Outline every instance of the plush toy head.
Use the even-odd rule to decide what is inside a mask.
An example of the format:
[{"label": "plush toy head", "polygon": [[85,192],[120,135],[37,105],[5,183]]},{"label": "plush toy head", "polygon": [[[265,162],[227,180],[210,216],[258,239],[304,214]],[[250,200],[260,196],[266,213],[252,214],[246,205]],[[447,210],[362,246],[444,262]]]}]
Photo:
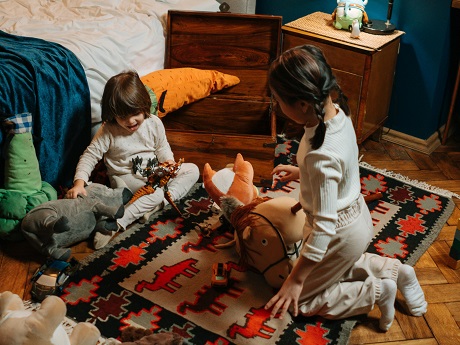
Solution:
[{"label": "plush toy head", "polygon": [[256,198],[258,194],[257,188],[253,184],[254,171],[250,162],[244,160],[243,156],[239,153],[238,153],[232,167],[223,169],[217,172],[213,170],[210,165],[206,163],[203,170],[203,184],[205,189],[208,193],[213,201],[219,206],[221,205],[221,198],[224,196],[231,196],[237,199],[244,204],[248,204]]},{"label": "plush toy head", "polygon": [[61,324],[64,319],[66,312],[66,308],[65,304],[59,297],[51,296],[45,299],[37,311],[26,310],[20,297],[8,291],[0,294],[0,345],[93,345],[97,344],[100,334],[99,330],[93,325],[89,323],[77,323],[69,337]]},{"label": "plush toy head", "polygon": [[337,0],[337,6],[332,15],[333,23],[335,28],[340,29],[351,31],[353,20],[357,20],[359,24],[359,28],[361,28],[363,23],[366,24],[368,21],[367,13],[365,11],[365,7],[369,0],[355,0],[351,1],[347,0]]},{"label": "plush toy head", "polygon": [[32,209],[24,218],[21,225],[21,230],[28,241],[39,251],[43,254],[57,259],[66,261],[70,256],[71,252],[69,248],[64,248],[89,238],[95,230],[100,231],[108,231],[117,230],[117,225],[115,219],[122,217],[124,213],[124,205],[132,198],[132,193],[126,188],[119,188],[113,189],[99,183],[93,183],[86,187],[87,196],[80,195],[75,199],[62,199],[46,202]]},{"label": "plush toy head", "polygon": [[236,249],[240,256],[240,264],[250,266],[256,269],[262,274],[269,285],[275,288],[279,288],[292,270],[293,262],[299,255],[298,249],[303,237],[303,228],[305,221],[305,214],[301,212],[292,212],[291,208],[297,204],[297,200],[289,197],[269,198],[258,198],[245,206],[232,197],[223,197],[221,205],[225,216],[230,222],[235,230],[235,242]]}]

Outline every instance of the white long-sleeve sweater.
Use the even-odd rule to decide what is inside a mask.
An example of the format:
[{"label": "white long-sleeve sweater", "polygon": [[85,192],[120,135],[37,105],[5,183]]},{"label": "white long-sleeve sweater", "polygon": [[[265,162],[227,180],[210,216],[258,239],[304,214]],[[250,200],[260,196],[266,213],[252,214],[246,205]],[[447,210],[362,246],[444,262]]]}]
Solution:
[{"label": "white long-sleeve sweater", "polygon": [[310,140],[314,135],[316,127],[305,128],[305,132],[300,142],[297,156],[297,160],[300,170],[300,201],[304,210],[313,217],[313,229],[302,249],[302,255],[307,258],[316,262],[321,261],[333,236],[335,235],[338,212],[347,208],[359,197],[361,191],[359,169],[359,152],[356,140],[356,136],[351,119],[340,108],[338,112],[332,119],[325,122],[327,128],[324,143],[318,150],[312,150]]},{"label": "white long-sleeve sweater", "polygon": [[100,159],[104,156],[104,161],[107,167],[107,172],[109,176],[117,175],[132,174],[132,165],[131,160],[137,156],[143,159],[144,164],[155,155],[160,162],[170,160],[174,160],[174,156],[166,137],[165,129],[161,120],[156,115],[149,118],[145,119],[137,131],[130,133],[117,124],[111,123],[104,123],[98,130],[90,144],[81,156],[76,169],[74,180],[80,179],[87,182],[94,168]]}]

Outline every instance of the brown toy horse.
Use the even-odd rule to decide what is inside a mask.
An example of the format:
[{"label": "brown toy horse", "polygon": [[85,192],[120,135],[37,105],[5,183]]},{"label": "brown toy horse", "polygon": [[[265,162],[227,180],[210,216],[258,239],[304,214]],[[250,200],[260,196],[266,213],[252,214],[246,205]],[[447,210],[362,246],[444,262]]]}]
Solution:
[{"label": "brown toy horse", "polygon": [[206,190],[212,199],[222,210],[225,217],[235,230],[233,241],[215,246],[219,248],[226,248],[234,245],[240,256],[240,264],[250,266],[262,273],[269,285],[276,288],[280,287],[292,269],[293,261],[298,255],[298,251],[303,235],[303,225],[305,221],[305,216],[303,212],[291,212],[292,207],[297,203],[296,199],[288,197],[272,198],[258,198],[257,188],[253,184],[253,168],[250,162],[244,160],[242,155],[238,154],[232,167],[231,181],[228,188],[218,188],[213,178],[220,173],[213,170],[207,163],[203,170],[203,183]]}]

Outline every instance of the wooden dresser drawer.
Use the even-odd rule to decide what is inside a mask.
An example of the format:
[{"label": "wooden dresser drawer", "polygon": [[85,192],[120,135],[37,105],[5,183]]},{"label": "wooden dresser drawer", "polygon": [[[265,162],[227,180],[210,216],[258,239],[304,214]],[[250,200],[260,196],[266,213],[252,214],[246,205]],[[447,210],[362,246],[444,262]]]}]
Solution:
[{"label": "wooden dresser drawer", "polygon": [[[375,39],[371,37],[379,36],[361,32],[360,36],[361,40],[353,41],[347,31],[333,28],[330,14],[317,12],[282,26],[283,40],[283,51],[299,45],[312,44],[321,48],[336,77],[343,92],[348,98],[351,114],[359,144],[372,135],[380,133],[384,123],[387,118],[391,97],[394,76],[399,48],[401,32]],[[374,46],[359,45],[367,39],[373,42]],[[299,26],[306,27],[299,30]]]}]

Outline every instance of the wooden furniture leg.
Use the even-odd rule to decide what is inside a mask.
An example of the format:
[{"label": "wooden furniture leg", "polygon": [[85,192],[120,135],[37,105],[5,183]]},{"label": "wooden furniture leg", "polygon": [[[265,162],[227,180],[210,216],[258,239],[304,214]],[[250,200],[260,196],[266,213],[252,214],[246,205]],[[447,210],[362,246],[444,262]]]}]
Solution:
[{"label": "wooden furniture leg", "polygon": [[451,247],[448,258],[448,264],[451,268],[456,269],[460,268],[460,218],[459,218],[452,246]]},{"label": "wooden furniture leg", "polygon": [[456,103],[457,96],[460,82],[460,61],[457,72],[457,75],[454,87],[451,101],[448,116],[443,135],[441,143],[443,144],[441,145],[445,145],[446,142],[449,134],[449,128],[451,123],[454,110]]}]

